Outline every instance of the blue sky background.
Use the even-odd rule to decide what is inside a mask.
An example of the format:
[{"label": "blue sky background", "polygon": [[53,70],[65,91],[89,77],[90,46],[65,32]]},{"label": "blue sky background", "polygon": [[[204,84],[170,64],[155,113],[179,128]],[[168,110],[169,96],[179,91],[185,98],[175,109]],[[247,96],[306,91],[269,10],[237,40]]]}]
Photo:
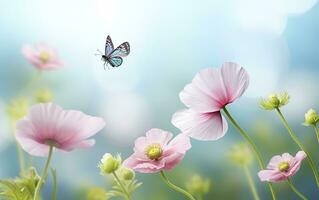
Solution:
[{"label": "blue sky background", "polygon": [[[6,104],[9,100],[16,97],[23,86],[37,71],[21,56],[21,45],[30,43],[45,42],[55,47],[66,64],[64,69],[43,73],[39,85],[43,85],[51,89],[55,96],[55,102],[68,109],[79,109],[93,115],[103,116],[107,123],[106,128],[95,137],[98,139],[95,147],[87,151],[78,150],[68,154],[58,153],[54,155],[53,166],[58,169],[61,198],[73,199],[78,188],[93,185],[103,185],[103,178],[99,176],[96,166],[99,159],[106,152],[121,152],[124,158],[131,153],[134,139],[153,127],[163,128],[177,134],[178,130],[171,125],[170,120],[172,114],[183,107],[178,98],[178,94],[200,69],[208,67],[219,67],[225,61],[234,61],[245,67],[250,74],[251,83],[246,93],[241,99],[230,106],[230,110],[257,141],[267,160],[274,154],[280,154],[287,151],[293,154],[298,150],[290,140],[275,114],[260,110],[257,102],[260,97],[276,91],[288,91],[292,97],[291,103],[283,110],[296,130],[306,132],[298,135],[314,152],[318,157],[318,145],[314,144],[312,131],[300,126],[305,112],[310,108],[318,108],[318,81],[317,74],[319,70],[319,6],[316,0],[280,0],[258,1],[250,0],[200,1],[136,0],[132,1],[124,0],[57,0],[53,1],[35,0],[0,1],[0,80],[1,146],[0,177],[4,178],[17,176],[18,170],[15,154],[15,147],[8,130],[3,112]],[[240,139],[232,128],[223,139],[213,142],[205,142],[193,141],[193,148],[178,169],[172,171],[172,177],[184,170],[191,174],[195,172],[209,176],[214,184],[210,197],[231,198],[229,191],[239,191],[243,199],[250,198],[245,180],[225,158],[225,152]],[[119,68],[104,71],[100,58],[94,55],[97,49],[103,50],[105,39],[109,34],[116,45],[128,40],[131,45],[131,53]],[[160,193],[165,196],[170,194],[160,182],[157,176],[147,175],[138,175],[146,184],[137,195],[145,195],[156,190],[156,185],[160,185]],[[302,191],[314,196],[315,185],[306,163],[303,171],[295,177]],[[259,134],[254,128],[261,124],[269,129],[268,140],[262,139],[258,142]],[[288,198],[294,196],[283,183],[276,188],[283,197]],[[260,183],[259,191],[264,195],[269,194]],[[42,167],[44,160],[36,159],[37,166]],[[272,140],[278,140],[277,148],[272,148]]]}]

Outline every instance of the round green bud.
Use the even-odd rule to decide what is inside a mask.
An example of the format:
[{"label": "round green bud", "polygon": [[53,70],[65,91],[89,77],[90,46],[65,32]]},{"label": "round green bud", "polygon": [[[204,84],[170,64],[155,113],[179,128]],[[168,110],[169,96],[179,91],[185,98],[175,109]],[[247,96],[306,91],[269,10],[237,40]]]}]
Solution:
[{"label": "round green bud", "polygon": [[135,175],[134,171],[128,168],[124,167],[121,168],[119,173],[121,177],[125,180],[130,180],[134,179]]},{"label": "round green bud", "polygon": [[118,155],[115,159],[111,154],[107,153],[102,157],[100,164],[99,165],[100,170],[103,175],[112,173],[118,169],[121,163],[121,159]]},{"label": "round green bud", "polygon": [[319,121],[319,117],[317,113],[314,109],[310,109],[310,111],[309,109],[305,115],[305,124],[312,125],[316,125]]}]

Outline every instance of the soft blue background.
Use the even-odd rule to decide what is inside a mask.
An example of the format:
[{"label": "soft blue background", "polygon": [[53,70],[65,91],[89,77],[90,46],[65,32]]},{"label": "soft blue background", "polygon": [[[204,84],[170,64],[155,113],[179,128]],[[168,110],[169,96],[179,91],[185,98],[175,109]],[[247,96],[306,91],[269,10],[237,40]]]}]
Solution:
[{"label": "soft blue background", "polygon": [[[229,107],[235,117],[250,133],[264,154],[266,161],[273,155],[288,152],[294,154],[298,150],[285,131],[275,113],[262,111],[258,106],[258,98],[274,91],[288,91],[292,97],[291,103],[284,108],[284,112],[300,138],[312,152],[317,163],[319,149],[311,129],[302,127],[303,115],[309,108],[319,108],[318,77],[319,53],[319,6],[315,0],[281,0],[259,1],[250,0],[200,1],[136,0],[132,1],[124,0],[57,0],[53,1],[33,0],[2,0],[0,4],[0,110],[2,114],[0,130],[0,178],[17,177],[18,171],[15,147],[6,124],[6,117],[3,113],[5,104],[11,99],[16,97],[36,71],[21,55],[22,44],[44,42],[55,47],[66,64],[66,68],[55,71],[45,72],[35,87],[46,86],[54,92],[56,102],[65,108],[82,110],[92,115],[103,116],[107,123],[107,127],[96,136],[97,142],[95,147],[87,151],[77,150],[66,154],[58,152],[54,155],[52,166],[58,170],[59,192],[59,199],[77,199],[76,194],[81,188],[96,185],[103,186],[104,178],[100,176],[96,164],[105,152],[122,153],[123,158],[131,154],[134,139],[153,127],[169,130],[175,134],[179,131],[170,124],[171,114],[184,107],[178,99],[178,94],[200,69],[208,67],[218,67],[225,61],[234,61],[245,67],[250,74],[251,84],[244,96]],[[228,162],[226,153],[234,143],[242,140],[230,125],[229,133],[219,141],[211,142],[192,141],[193,147],[181,165],[169,175],[182,185],[193,173],[199,173],[210,178],[213,183],[212,190],[206,199],[247,199],[251,198],[245,178],[239,168]],[[129,41],[131,45],[131,53],[125,60],[121,67],[104,71],[99,57],[94,56],[97,48],[103,50],[106,35],[111,35],[116,46],[125,41]],[[137,193],[137,200],[152,194],[160,194],[149,199],[181,198],[168,190],[156,175],[137,175],[145,184]],[[300,172],[294,177],[294,181],[299,189],[313,199],[319,195],[306,161]],[[295,199],[295,196],[283,182],[275,185],[276,190],[283,199]],[[264,199],[269,199],[269,193],[255,176],[255,180]],[[41,170],[44,163],[44,159],[36,159],[36,166]],[[51,189],[49,183],[44,193],[48,196]],[[265,127],[262,132],[260,126]],[[257,169],[253,168],[256,175]]]}]

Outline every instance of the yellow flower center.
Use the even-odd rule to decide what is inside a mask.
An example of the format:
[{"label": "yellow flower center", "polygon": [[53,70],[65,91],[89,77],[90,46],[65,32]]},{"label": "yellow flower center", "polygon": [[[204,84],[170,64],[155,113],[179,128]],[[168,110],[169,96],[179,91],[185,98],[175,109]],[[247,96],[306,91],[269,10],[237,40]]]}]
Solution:
[{"label": "yellow flower center", "polygon": [[148,146],[145,150],[145,154],[148,158],[152,160],[156,160],[159,159],[162,154],[162,149],[160,145],[161,144],[154,143],[156,144],[152,144]]},{"label": "yellow flower center", "polygon": [[274,106],[278,106],[280,104],[280,100],[277,95],[273,94],[272,94],[270,95],[269,95],[268,99],[270,103],[274,105]]},{"label": "yellow flower center", "polygon": [[282,172],[284,172],[288,171],[289,167],[290,167],[288,162],[283,162],[278,165],[278,169]]},{"label": "yellow flower center", "polygon": [[48,52],[43,51],[39,54],[39,58],[42,62],[46,63],[50,58],[50,56]]}]

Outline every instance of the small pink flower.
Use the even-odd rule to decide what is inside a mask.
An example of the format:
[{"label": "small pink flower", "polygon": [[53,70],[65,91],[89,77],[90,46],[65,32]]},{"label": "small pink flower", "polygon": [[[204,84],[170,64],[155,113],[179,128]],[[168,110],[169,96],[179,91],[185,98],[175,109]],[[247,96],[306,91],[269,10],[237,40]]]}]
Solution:
[{"label": "small pink flower", "polygon": [[220,68],[209,68],[201,70],[194,78],[190,84],[186,85],[184,89],[180,94],[181,101],[189,108],[175,113],[172,118],[172,123],[184,133],[198,140],[216,140],[224,136],[228,128],[227,122],[221,114],[220,110],[224,108],[227,104],[231,103],[241,96],[249,85],[249,77],[245,69],[234,63],[227,62]]},{"label": "small pink flower", "polygon": [[22,48],[22,53],[26,59],[34,65],[37,69],[42,70],[46,70],[57,69],[63,67],[63,62],[59,58],[55,50],[52,48],[44,44],[38,44],[33,46],[29,45],[24,45]]},{"label": "small pink flower", "polygon": [[129,158],[124,161],[123,165],[136,171],[143,173],[154,173],[158,172],[162,170],[169,170],[176,166],[183,158],[187,150],[191,148],[190,140],[188,136],[181,134],[177,135],[172,141],[171,138],[173,137],[172,133],[159,129],[151,129],[146,133],[146,137],[140,137],[135,140],[134,153]]},{"label": "small pink flower", "polygon": [[95,141],[94,139],[87,139],[94,135],[104,127],[105,123],[102,118],[90,116],[75,110],[64,110],[59,106],[52,103],[47,103],[45,104],[39,104],[32,106],[27,116],[17,122],[17,126],[16,139],[24,150],[30,154],[36,156],[47,156],[49,151],[49,146],[52,145],[56,148],[66,151],[70,151],[76,148],[88,148],[94,145]]},{"label": "small pink flower", "polygon": [[285,153],[281,155],[277,155],[271,158],[266,170],[261,170],[258,174],[259,177],[261,181],[276,182],[282,181],[287,179],[291,176],[292,176],[299,170],[302,160],[306,158],[306,155],[304,151],[299,151],[296,155],[295,157],[291,156],[289,153]]}]

